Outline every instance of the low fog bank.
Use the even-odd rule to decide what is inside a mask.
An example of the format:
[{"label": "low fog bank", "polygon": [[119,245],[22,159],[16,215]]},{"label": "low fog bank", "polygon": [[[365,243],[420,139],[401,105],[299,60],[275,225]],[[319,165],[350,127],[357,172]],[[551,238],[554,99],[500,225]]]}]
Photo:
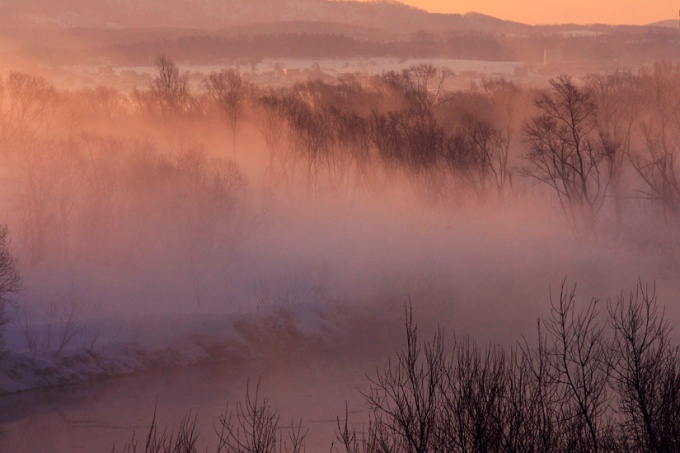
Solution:
[{"label": "low fog bank", "polygon": [[[601,240],[576,236],[557,215],[551,202],[537,197],[478,205],[451,206],[431,205],[402,187],[377,195],[340,199],[331,195],[291,195],[270,198],[255,227],[223,255],[218,253],[195,264],[166,261],[163,256],[147,256],[142,266],[47,260],[25,272],[25,286],[17,302],[19,321],[25,310],[35,324],[54,322],[56,335],[74,297],[78,324],[87,328],[98,321],[103,330],[96,349],[102,355],[115,356],[115,344],[127,341],[154,353],[158,366],[184,366],[192,363],[167,356],[170,347],[186,358],[198,355],[196,346],[176,342],[177,335],[201,335],[206,341],[239,343],[245,331],[233,329],[233,319],[248,320],[261,339],[250,343],[246,355],[235,349],[218,359],[222,366],[149,374],[64,390],[56,403],[19,395],[5,404],[33,405],[35,411],[29,415],[8,411],[12,418],[5,445],[45,445],[44,437],[19,435],[28,422],[48,434],[51,444],[66,451],[74,441],[94,448],[104,440],[122,446],[132,432],[145,433],[157,403],[159,426],[176,424],[189,409],[197,414],[202,446],[214,446],[212,424],[228,404],[242,401],[246,382],[262,377],[262,392],[281,413],[284,426],[301,416],[310,433],[306,441],[309,449],[325,450],[335,438],[335,416],[343,417],[344,401],[349,403],[351,420],[360,426],[366,415],[360,390],[367,390],[366,374],[371,374],[404,345],[404,308],[411,302],[421,338],[427,340],[438,326],[444,329],[447,341],[468,335],[482,346],[491,341],[510,347],[524,336],[534,342],[537,317],[548,314],[551,290],[555,297],[565,276],[569,285],[578,281],[577,301],[584,304],[593,296],[605,300],[634,289],[638,279],[656,283],[659,300],[671,325],[677,325],[677,262],[672,258],[626,249]],[[300,348],[293,336],[275,337],[277,323],[268,317],[304,319],[313,327],[309,340],[332,339],[323,349]],[[20,333],[12,349],[27,351]],[[107,420],[100,426],[87,420]],[[57,315],[48,312],[55,302]],[[36,331],[45,336],[45,325]]]},{"label": "low fog bank", "polygon": [[[217,313],[245,314],[275,308],[288,309],[297,306],[346,306],[368,318],[377,317],[398,327],[402,322],[404,305],[410,301],[423,327],[438,325],[459,334],[472,334],[481,341],[511,342],[533,330],[536,318],[547,312],[551,295],[566,277],[568,283],[578,283],[578,295],[586,301],[593,296],[605,300],[635,287],[638,279],[656,286],[661,302],[666,304],[669,319],[678,319],[673,308],[678,291],[676,259],[633,251],[590,238],[576,236],[553,213],[551,203],[535,198],[530,201],[505,201],[486,206],[430,207],[399,189],[391,193],[369,199],[335,200],[331,197],[291,197],[284,200],[270,200],[251,231],[246,232],[229,249],[194,262],[168,259],[165,254],[145,255],[140,263],[125,260],[108,263],[48,260],[24,271],[24,287],[16,303],[15,319],[29,318],[38,325],[69,316],[84,320],[106,317],[129,319]],[[122,235],[114,245],[118,256],[125,256],[124,248],[129,246]],[[367,345],[382,341],[366,332]]]}]

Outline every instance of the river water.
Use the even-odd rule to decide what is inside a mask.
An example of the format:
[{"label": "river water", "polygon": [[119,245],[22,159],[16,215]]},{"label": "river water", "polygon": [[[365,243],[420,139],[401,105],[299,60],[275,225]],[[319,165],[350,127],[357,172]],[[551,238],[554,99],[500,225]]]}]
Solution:
[{"label": "river water", "polygon": [[366,418],[361,388],[367,388],[366,374],[375,371],[375,363],[342,357],[316,356],[310,357],[282,357],[272,360],[259,360],[230,365],[224,364],[151,372],[80,385],[39,390],[0,397],[0,452],[109,452],[115,444],[120,450],[134,433],[142,448],[156,406],[160,432],[166,426],[178,425],[184,415],[190,411],[197,419],[197,430],[200,434],[199,451],[214,451],[217,438],[213,425],[228,406],[234,409],[237,402],[244,400],[246,385],[250,384],[251,394],[260,379],[260,398],[266,397],[281,416],[279,426],[284,428],[300,420],[307,429],[306,451],[329,451],[334,441],[338,416],[344,418],[346,401],[350,409],[349,421],[359,423]]}]

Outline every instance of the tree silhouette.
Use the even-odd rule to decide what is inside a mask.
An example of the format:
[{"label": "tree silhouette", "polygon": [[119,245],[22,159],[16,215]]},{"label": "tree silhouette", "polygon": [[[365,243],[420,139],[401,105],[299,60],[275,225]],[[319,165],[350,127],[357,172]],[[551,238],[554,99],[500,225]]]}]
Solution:
[{"label": "tree silhouette", "polygon": [[606,156],[606,150],[597,142],[595,134],[596,122],[596,107],[589,94],[577,87],[569,76],[564,75],[550,81],[551,89],[549,93],[545,93],[534,103],[540,112],[524,123],[523,129],[524,137],[530,148],[525,156],[530,166],[524,169],[524,174],[550,186],[555,192],[568,219],[576,229],[582,226],[594,233],[596,217],[603,204],[610,178],[603,164]]}]

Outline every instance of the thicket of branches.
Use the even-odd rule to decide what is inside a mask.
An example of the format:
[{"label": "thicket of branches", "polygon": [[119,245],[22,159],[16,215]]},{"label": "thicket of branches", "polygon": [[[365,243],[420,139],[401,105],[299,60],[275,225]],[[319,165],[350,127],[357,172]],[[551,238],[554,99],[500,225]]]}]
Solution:
[{"label": "thicket of branches", "polygon": [[680,350],[671,342],[670,328],[658,307],[654,289],[640,282],[635,291],[604,304],[595,299],[580,307],[576,302],[576,286],[569,287],[563,282],[559,294],[552,299],[550,315],[539,321],[536,342],[525,340],[509,350],[493,344],[483,348],[466,338],[458,339],[449,347],[440,331],[429,341],[421,341],[409,307],[406,318],[406,347],[370,380],[370,389],[366,395],[369,411],[369,427],[360,434],[339,421],[341,445],[346,452],[373,452],[496,451],[507,452],[554,451],[611,452],[628,451],[665,452],[680,451]]},{"label": "thicket of branches", "polygon": [[[308,431],[302,426],[302,422],[291,421],[290,427],[284,428],[279,426],[280,414],[260,392],[259,380],[252,391],[249,381],[246,388],[244,401],[238,402],[234,408],[227,407],[213,427],[217,437],[215,453],[300,453],[305,451],[305,438]],[[196,430],[196,414],[189,413],[182,419],[177,429],[159,431],[156,408],[142,447],[134,432],[131,440],[119,450],[114,446],[110,452],[135,453],[142,451],[149,453],[198,453],[199,434]]]},{"label": "thicket of branches", "polygon": [[[330,451],[353,453],[444,452],[680,452],[680,350],[672,340],[670,327],[657,302],[654,288],[639,282],[635,290],[604,303],[595,298],[582,305],[577,302],[576,287],[563,282],[558,293],[552,296],[550,314],[539,321],[535,340],[524,339],[511,349],[493,343],[483,348],[469,338],[447,339],[440,329],[429,339],[423,340],[413,319],[411,305],[406,307],[405,329],[406,344],[387,364],[368,377],[367,388],[364,394],[368,410],[368,420],[349,420],[347,409],[343,418],[337,418],[337,438]],[[301,451],[304,447],[305,431],[300,423],[294,423],[288,433],[277,431],[279,415],[259,393],[259,384],[253,397],[247,390],[245,402],[226,412],[215,426],[219,439],[217,451],[256,452]],[[148,440],[146,451],[175,451],[170,443],[163,449],[150,449]],[[155,417],[148,438],[153,440],[157,432]],[[194,432],[195,419],[192,426],[183,422],[179,429]],[[196,451],[195,443],[180,451]]]}]

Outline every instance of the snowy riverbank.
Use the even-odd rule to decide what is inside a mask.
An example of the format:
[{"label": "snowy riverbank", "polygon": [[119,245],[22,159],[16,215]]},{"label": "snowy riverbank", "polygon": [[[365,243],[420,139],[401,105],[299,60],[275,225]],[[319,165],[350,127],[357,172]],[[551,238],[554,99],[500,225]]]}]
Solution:
[{"label": "snowy riverbank", "polygon": [[292,353],[296,351],[329,349],[346,337],[335,305],[310,305],[299,305],[264,307],[250,313],[200,313],[156,316],[107,318],[90,321],[75,319],[69,327],[63,323],[56,325],[51,323],[32,326],[30,332],[20,323],[10,324],[6,337],[8,344],[14,346],[0,361],[0,394],[19,392],[53,386],[74,384],[155,369],[196,365],[214,362],[231,362]]}]

